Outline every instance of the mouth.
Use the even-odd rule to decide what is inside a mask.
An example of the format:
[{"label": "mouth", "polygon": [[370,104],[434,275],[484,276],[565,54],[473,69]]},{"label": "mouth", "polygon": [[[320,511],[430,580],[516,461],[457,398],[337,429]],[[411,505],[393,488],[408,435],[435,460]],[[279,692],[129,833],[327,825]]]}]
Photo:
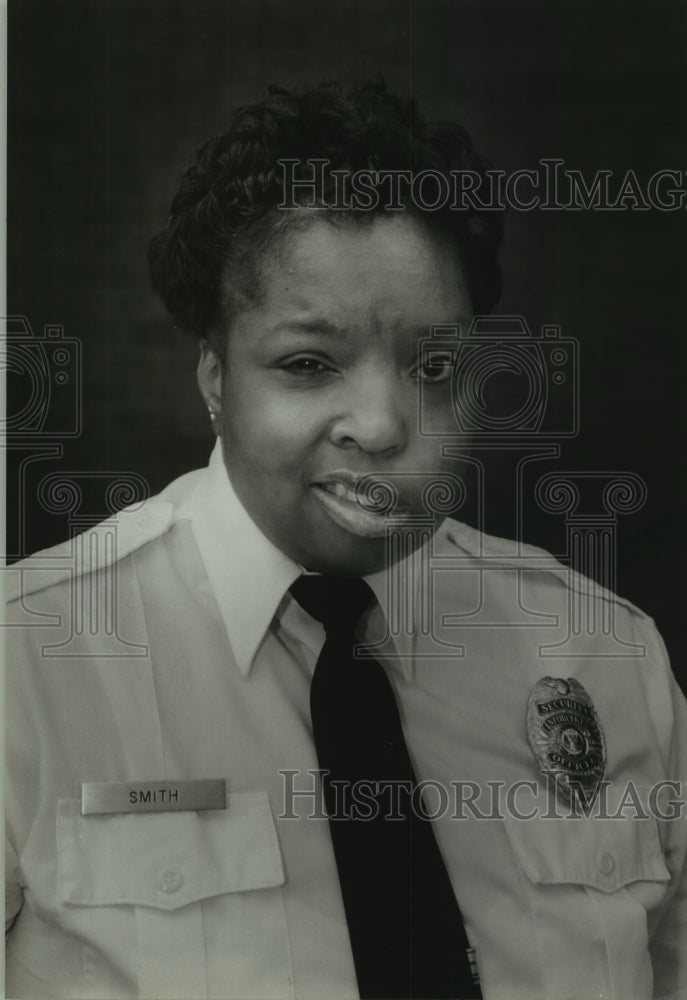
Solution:
[{"label": "mouth", "polygon": [[339,526],[351,533],[363,537],[385,537],[390,523],[390,515],[393,510],[393,524],[410,517],[410,511],[406,508],[398,509],[396,493],[389,484],[379,481],[372,481],[367,477],[358,477],[346,472],[332,474],[310,485],[313,494],[329,516]]}]

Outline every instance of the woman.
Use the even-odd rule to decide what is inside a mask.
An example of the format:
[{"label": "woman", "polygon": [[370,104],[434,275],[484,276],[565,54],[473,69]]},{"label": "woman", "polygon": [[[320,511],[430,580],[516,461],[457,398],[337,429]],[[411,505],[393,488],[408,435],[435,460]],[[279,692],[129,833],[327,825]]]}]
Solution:
[{"label": "woman", "polygon": [[299,94],[275,89],[263,103],[238,110],[227,133],[208,142],[188,170],[151,254],[153,281],[179,324],[200,339],[199,384],[218,440],[208,468],[179,479],[143,507],[124,512],[78,539],[19,564],[9,637],[8,992],[16,996],[308,997],[321,996],[649,997],[685,988],[685,829],[680,817],[687,714],[653,624],[638,610],[538,551],[485,536],[450,519],[470,457],[470,436],[461,424],[463,348],[480,344],[476,317],[491,310],[499,294],[500,212],[451,200],[429,207],[415,178],[484,178],[484,166],[459,126],[428,123],[378,83],[345,92],[332,84]]}]

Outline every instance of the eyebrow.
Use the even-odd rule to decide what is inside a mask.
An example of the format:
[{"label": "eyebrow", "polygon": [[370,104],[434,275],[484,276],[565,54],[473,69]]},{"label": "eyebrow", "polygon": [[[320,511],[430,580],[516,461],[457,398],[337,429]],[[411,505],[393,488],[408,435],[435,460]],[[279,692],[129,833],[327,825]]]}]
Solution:
[{"label": "eyebrow", "polygon": [[314,334],[323,334],[329,336],[343,336],[344,330],[336,324],[324,318],[314,317],[310,319],[286,319],[278,322],[273,326],[268,328],[267,332],[271,333],[284,332],[298,332]]},{"label": "eyebrow", "polygon": [[[286,319],[279,321],[266,329],[265,333],[287,332],[291,331],[316,334],[322,334],[330,336],[341,336],[345,334],[346,330],[333,322],[325,319],[316,317],[311,319],[295,320]],[[417,338],[430,337],[433,327],[458,327],[465,325],[463,320],[450,323],[430,323],[425,326],[419,326],[410,332]]]},{"label": "eyebrow", "polygon": [[[321,335],[326,337],[342,339],[348,334],[346,329],[323,317],[314,316],[310,318],[295,319],[283,319],[276,322],[273,326],[265,328],[264,335],[272,335],[276,333],[296,333],[309,334],[314,336]],[[458,328],[464,325],[465,321],[460,319],[451,323],[430,323],[425,326],[414,328],[409,332],[411,342],[417,342],[432,339],[432,329],[437,326],[454,327]]]}]

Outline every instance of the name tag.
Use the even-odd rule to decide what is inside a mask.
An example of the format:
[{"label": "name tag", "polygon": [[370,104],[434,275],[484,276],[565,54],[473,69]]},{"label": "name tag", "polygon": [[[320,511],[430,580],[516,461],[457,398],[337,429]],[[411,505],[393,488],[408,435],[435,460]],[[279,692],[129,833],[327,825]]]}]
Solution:
[{"label": "name tag", "polygon": [[226,783],[224,779],[202,779],[182,781],[117,782],[91,782],[82,784],[81,815],[96,815],[116,813],[134,813],[226,809]]}]

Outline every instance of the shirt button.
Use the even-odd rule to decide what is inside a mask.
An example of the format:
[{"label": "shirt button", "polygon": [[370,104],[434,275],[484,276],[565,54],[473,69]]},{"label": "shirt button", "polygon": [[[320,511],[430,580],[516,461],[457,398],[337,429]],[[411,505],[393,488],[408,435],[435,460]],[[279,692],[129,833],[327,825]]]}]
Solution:
[{"label": "shirt button", "polygon": [[172,893],[177,891],[183,883],[183,876],[179,871],[173,870],[165,870],[162,874],[159,881],[159,888],[166,893]]},{"label": "shirt button", "polygon": [[609,876],[615,871],[615,861],[613,856],[610,852],[601,853],[597,863],[598,870],[605,876]]}]

